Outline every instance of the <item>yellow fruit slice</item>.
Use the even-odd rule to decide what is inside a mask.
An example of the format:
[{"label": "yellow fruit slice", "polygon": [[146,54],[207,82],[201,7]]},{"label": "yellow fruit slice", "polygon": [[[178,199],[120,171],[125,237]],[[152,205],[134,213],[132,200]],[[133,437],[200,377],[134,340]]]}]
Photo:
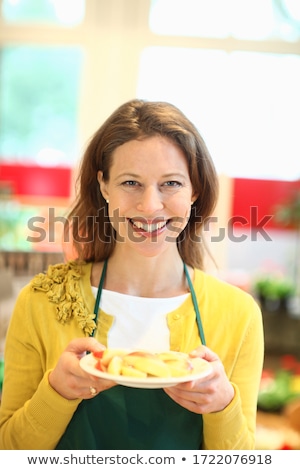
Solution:
[{"label": "yellow fruit slice", "polygon": [[142,351],[133,351],[133,352],[126,354],[123,358],[124,365],[133,366],[135,366],[135,363],[141,359],[141,358],[149,356],[149,353],[146,353]]},{"label": "yellow fruit slice", "polygon": [[123,355],[127,354],[127,351],[123,349],[115,349],[111,348],[113,349],[105,349],[102,357],[101,362],[105,367],[108,366],[113,357],[116,356],[122,357]]},{"label": "yellow fruit slice", "polygon": [[179,377],[188,375],[192,373],[193,371],[193,367],[190,361],[186,359],[181,359],[183,360],[170,360],[166,361],[166,364],[170,371],[172,377]]},{"label": "yellow fruit slice", "polygon": [[157,377],[171,377],[171,373],[167,365],[162,361],[153,355],[153,357],[139,357],[136,361],[134,365],[135,368],[152,376]]},{"label": "yellow fruit slice", "polygon": [[188,359],[189,357],[189,355],[187,353],[174,351],[169,351],[165,352],[159,353],[157,355],[159,359],[163,360],[164,361],[177,360]]},{"label": "yellow fruit slice", "polygon": [[146,378],[148,374],[139,370],[138,370],[131,366],[127,366],[123,365],[121,369],[121,375],[124,376],[139,378]]},{"label": "yellow fruit slice", "polygon": [[193,374],[201,373],[203,370],[207,368],[207,361],[201,358],[197,357],[195,358],[190,358],[189,360],[193,368],[191,372]]},{"label": "yellow fruit slice", "polygon": [[122,357],[118,356],[114,356],[110,361],[107,367],[107,372],[110,374],[115,375],[119,375],[121,372],[121,370],[123,363]]}]

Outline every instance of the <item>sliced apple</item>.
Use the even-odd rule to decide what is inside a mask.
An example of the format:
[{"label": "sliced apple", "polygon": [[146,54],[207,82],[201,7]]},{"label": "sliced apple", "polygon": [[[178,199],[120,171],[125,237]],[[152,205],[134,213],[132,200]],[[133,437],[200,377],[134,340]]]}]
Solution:
[{"label": "sliced apple", "polygon": [[177,360],[170,360],[166,361],[166,364],[170,371],[172,377],[179,377],[188,375],[192,373],[193,371],[193,367],[191,363],[188,359],[179,359]]},{"label": "sliced apple", "polygon": [[199,357],[194,357],[196,358],[190,358],[189,360],[192,366],[192,371],[190,372],[194,374],[201,373],[207,366],[207,361]]},{"label": "sliced apple", "polygon": [[141,350],[137,350],[130,352],[124,349],[108,348],[99,354],[99,358],[95,355],[97,362],[94,366],[99,370],[108,372],[113,375],[121,375],[138,378],[155,377],[162,377],[162,378],[186,376],[199,373],[206,367],[207,363],[204,359],[197,357],[191,357],[185,352],[168,351],[159,353],[154,353]]},{"label": "sliced apple", "polygon": [[95,363],[95,368],[100,371],[102,372],[106,372],[106,367],[102,364],[101,360],[97,360],[96,365]]},{"label": "sliced apple", "polygon": [[158,358],[164,361],[175,360],[188,359],[189,357],[189,355],[187,353],[174,351],[168,351],[166,352],[162,352],[157,354]]},{"label": "sliced apple", "polygon": [[120,356],[114,356],[110,361],[107,367],[107,371],[109,374],[116,375],[120,375],[123,363],[122,357]]},{"label": "sliced apple", "polygon": [[116,349],[112,348],[110,349],[108,348],[104,350],[103,353],[101,361],[106,368],[114,356],[119,356],[121,357],[128,353],[127,352],[127,351],[123,349]]},{"label": "sliced apple", "polygon": [[123,356],[123,359],[124,365],[133,366],[135,366],[135,363],[141,359],[141,358],[150,357],[157,357],[153,354],[148,352],[142,351],[137,350],[129,353]]},{"label": "sliced apple", "polygon": [[104,350],[100,350],[102,351],[95,351],[92,353],[95,358],[97,359],[101,359],[103,355]]},{"label": "sliced apple", "polygon": [[145,378],[147,377],[147,373],[145,372],[143,372],[131,366],[125,365],[123,365],[121,369],[121,375],[130,377],[141,378]]},{"label": "sliced apple", "polygon": [[171,377],[171,373],[166,363],[153,355],[141,357],[135,362],[134,367],[139,370],[146,373],[151,376],[158,377]]}]

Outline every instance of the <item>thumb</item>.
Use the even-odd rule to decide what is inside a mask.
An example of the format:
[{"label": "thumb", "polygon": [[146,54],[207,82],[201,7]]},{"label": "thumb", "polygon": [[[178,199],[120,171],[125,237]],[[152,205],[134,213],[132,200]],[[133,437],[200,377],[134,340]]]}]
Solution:
[{"label": "thumb", "polygon": [[91,337],[86,337],[84,338],[77,338],[71,341],[68,345],[65,350],[66,352],[70,352],[75,354],[78,356],[82,356],[85,352],[89,351],[90,352],[95,352],[104,350],[106,347],[97,341],[95,338]]},{"label": "thumb", "polygon": [[200,346],[189,353],[190,356],[193,357],[199,357],[209,362],[212,362],[218,360],[219,358],[216,353],[215,353],[206,346],[202,345]]}]

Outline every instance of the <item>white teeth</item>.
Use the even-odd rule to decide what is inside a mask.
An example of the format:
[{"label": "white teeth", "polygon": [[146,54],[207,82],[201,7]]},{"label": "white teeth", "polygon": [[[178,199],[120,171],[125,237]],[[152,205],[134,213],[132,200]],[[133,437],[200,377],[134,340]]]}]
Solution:
[{"label": "white teeth", "polygon": [[145,224],[140,221],[136,221],[132,220],[133,225],[137,227],[139,229],[141,229],[147,232],[151,233],[155,231],[160,229],[165,226],[167,222],[166,221],[162,221],[157,223],[151,224]]}]

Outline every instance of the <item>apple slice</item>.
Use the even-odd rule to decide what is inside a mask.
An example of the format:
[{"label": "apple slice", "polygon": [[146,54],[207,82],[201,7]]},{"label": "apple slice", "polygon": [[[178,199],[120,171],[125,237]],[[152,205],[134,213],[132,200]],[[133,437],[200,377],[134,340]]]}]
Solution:
[{"label": "apple slice", "polygon": [[121,356],[114,356],[110,361],[107,367],[107,371],[109,374],[116,375],[120,375],[122,366],[123,365],[123,361]]},{"label": "apple slice", "polygon": [[193,371],[193,367],[189,359],[179,359],[175,360],[170,360],[166,361],[166,364],[170,371],[172,377],[179,377],[188,375],[192,373]]},{"label": "apple slice", "polygon": [[158,358],[164,361],[175,360],[188,359],[189,357],[189,355],[187,353],[175,351],[165,351],[167,352],[162,352],[157,354]]},{"label": "apple slice", "polygon": [[104,350],[100,350],[102,351],[96,351],[92,352],[92,355],[97,359],[101,359],[103,355]]},{"label": "apple slice", "polygon": [[114,356],[118,356],[121,357],[128,353],[127,352],[127,351],[123,349],[115,349],[111,348],[111,349],[108,348],[104,350],[103,353],[101,361],[106,368]]},{"label": "apple slice", "polygon": [[137,350],[126,354],[126,355],[123,356],[123,359],[124,365],[133,366],[135,366],[136,360],[137,362],[140,358],[149,357],[156,357],[152,354],[144,351]]},{"label": "apple slice", "polygon": [[146,373],[150,376],[159,377],[165,377],[163,378],[171,377],[171,373],[166,363],[154,355],[150,354],[147,356],[143,356],[138,358],[134,364],[134,367],[139,370]]},{"label": "apple slice", "polygon": [[147,378],[147,373],[141,371],[131,366],[123,365],[121,369],[121,375],[124,376],[139,378]]},{"label": "apple slice", "polygon": [[107,372],[107,371],[106,367],[102,364],[101,360],[97,360],[96,365],[95,363],[95,368],[100,371],[103,372]]},{"label": "apple slice", "polygon": [[189,360],[192,366],[192,371],[190,372],[194,374],[201,373],[207,366],[207,361],[199,357],[194,357],[196,358],[190,358]]}]

